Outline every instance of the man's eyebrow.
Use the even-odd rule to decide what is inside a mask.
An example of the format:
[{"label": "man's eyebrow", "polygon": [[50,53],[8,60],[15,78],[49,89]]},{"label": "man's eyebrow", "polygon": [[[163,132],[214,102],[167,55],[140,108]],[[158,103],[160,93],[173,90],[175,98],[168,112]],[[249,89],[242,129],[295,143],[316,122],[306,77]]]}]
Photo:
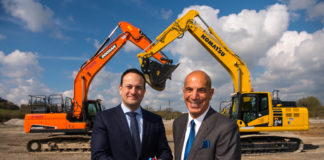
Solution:
[{"label": "man's eyebrow", "polygon": [[207,91],[208,89],[204,87],[203,88],[199,88],[196,90],[201,91]]}]

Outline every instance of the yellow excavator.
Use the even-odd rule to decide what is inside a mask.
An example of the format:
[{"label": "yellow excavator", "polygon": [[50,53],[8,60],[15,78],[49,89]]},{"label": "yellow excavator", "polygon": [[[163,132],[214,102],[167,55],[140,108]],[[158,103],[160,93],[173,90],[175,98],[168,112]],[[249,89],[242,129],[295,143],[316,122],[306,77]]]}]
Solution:
[{"label": "yellow excavator", "polygon": [[[138,56],[143,72],[146,76],[148,83],[155,82],[159,75],[159,70],[153,71],[148,71],[144,68],[153,68],[148,66],[153,62],[148,59],[157,53],[174,40],[179,37],[183,36],[184,33],[188,31],[228,72],[232,79],[235,91],[232,95],[231,105],[227,111],[231,119],[237,121],[241,135],[245,133],[253,133],[273,131],[295,131],[308,130],[309,126],[308,115],[308,110],[304,107],[291,107],[285,106],[277,98],[274,105],[270,92],[254,92],[251,83],[249,70],[241,58],[231,51],[214,31],[200,16],[198,11],[191,10],[182,17],[173,22],[168,28],[164,30],[148,48],[143,53],[139,53]],[[303,149],[302,139],[277,136],[269,136],[252,135],[248,136],[241,136],[242,153],[295,151]],[[206,30],[194,19],[198,17],[208,30]],[[150,84],[158,88],[164,89],[164,85],[160,85]]]}]

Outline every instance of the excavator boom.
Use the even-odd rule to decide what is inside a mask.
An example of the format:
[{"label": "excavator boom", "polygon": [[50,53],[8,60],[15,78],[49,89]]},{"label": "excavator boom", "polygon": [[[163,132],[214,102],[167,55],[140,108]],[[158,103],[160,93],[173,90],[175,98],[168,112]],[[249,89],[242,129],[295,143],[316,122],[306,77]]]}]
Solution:
[{"label": "excavator boom", "polygon": [[252,89],[249,72],[247,67],[243,61],[229,49],[213,30],[212,28],[205,23],[204,24],[208,27],[208,31],[204,30],[200,25],[193,20],[197,17],[201,19],[204,23],[205,22],[199,15],[198,11],[192,10],[185,15],[174,22],[157,37],[155,43],[150,46],[155,46],[138,55],[139,60],[143,57],[150,57],[161,50],[170,43],[183,34],[188,31],[192,34],[203,47],[208,50],[211,55],[228,71],[233,81],[234,87],[235,92],[251,92]]},{"label": "excavator boom", "polygon": [[[83,104],[87,99],[88,90],[92,81],[95,76],[107,62],[109,62],[113,57],[124,45],[128,41],[130,41],[137,46],[142,49],[146,48],[150,45],[151,41],[140,29],[135,27],[129,23],[125,22],[120,22],[114,30],[108,37],[103,46],[107,43],[112,35],[119,26],[123,32],[114,40],[101,51],[100,47],[96,54],[83,65],[77,75],[74,82],[74,97],[73,101],[74,105],[73,111],[74,110],[73,116],[79,119],[81,115],[81,112]],[[162,64],[164,64],[167,62],[167,58],[163,57],[160,53],[157,53],[152,56]]]}]

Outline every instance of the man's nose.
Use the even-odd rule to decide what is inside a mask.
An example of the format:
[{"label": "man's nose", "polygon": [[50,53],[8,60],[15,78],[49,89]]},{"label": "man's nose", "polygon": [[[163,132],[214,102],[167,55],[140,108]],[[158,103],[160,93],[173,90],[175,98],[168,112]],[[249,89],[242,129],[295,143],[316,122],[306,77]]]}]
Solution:
[{"label": "man's nose", "polygon": [[136,88],[134,87],[133,86],[130,90],[130,93],[134,94],[136,92]]},{"label": "man's nose", "polygon": [[198,99],[199,98],[199,94],[198,94],[197,90],[193,90],[192,95],[191,94],[192,99]]}]

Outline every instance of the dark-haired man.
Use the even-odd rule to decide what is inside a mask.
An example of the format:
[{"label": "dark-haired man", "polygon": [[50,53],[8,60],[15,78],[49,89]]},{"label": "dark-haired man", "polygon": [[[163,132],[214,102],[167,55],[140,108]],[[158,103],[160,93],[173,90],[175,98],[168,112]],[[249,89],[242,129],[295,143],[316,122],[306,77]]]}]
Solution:
[{"label": "dark-haired man", "polygon": [[120,95],[122,100],[121,104],[113,108],[97,113],[92,133],[91,148],[91,159],[103,159],[108,160],[112,159],[119,160],[145,160],[155,157],[159,159],[172,160],[172,154],[165,135],[165,129],[161,117],[148,111],[143,109],[140,105],[145,93],[145,79],[143,74],[137,69],[128,69],[122,74],[119,89]]}]

